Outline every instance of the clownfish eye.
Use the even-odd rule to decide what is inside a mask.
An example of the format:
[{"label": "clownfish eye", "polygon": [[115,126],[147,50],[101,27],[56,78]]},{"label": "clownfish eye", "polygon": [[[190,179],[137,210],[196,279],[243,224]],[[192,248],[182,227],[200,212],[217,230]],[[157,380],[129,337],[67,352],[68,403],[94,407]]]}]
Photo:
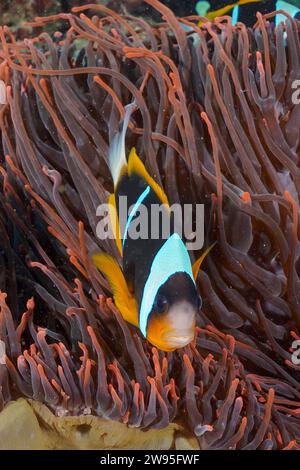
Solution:
[{"label": "clownfish eye", "polygon": [[169,306],[168,302],[165,296],[159,295],[155,303],[155,310],[156,312],[161,314],[166,312],[168,310],[168,306]]}]

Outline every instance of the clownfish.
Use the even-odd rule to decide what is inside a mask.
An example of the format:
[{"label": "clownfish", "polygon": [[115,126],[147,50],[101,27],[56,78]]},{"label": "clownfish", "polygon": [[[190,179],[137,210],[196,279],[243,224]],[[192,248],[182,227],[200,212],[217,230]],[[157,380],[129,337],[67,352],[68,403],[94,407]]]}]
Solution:
[{"label": "clownfish", "polygon": [[[130,104],[126,109],[125,117],[121,129],[114,138],[110,146],[109,155],[109,165],[114,185],[114,193],[109,196],[110,217],[116,243],[122,259],[122,269],[114,257],[104,253],[97,253],[92,256],[94,264],[106,276],[111,288],[115,304],[125,320],[138,328],[151,344],[165,351],[171,351],[186,346],[194,339],[197,313],[201,304],[201,298],[195,283],[201,263],[211,247],[192,265],[186,246],[179,235],[172,229],[168,238],[159,237],[146,239],[131,237],[130,229],[135,220],[141,205],[151,212],[151,205],[156,204],[163,208],[165,217],[171,217],[168,199],[162,187],[150,176],[134,147],[130,152],[127,160],[125,148],[125,135],[133,108]],[[125,227],[121,228],[119,221],[120,196],[126,197],[129,209]],[[148,216],[148,233],[151,233],[151,217]]]},{"label": "clownfish", "polygon": [[[196,10],[199,15],[202,16],[206,17],[207,19],[211,21],[218,17],[224,16],[232,10],[233,10],[237,11],[238,7],[244,5],[246,5],[252,3],[260,3],[263,1],[261,0],[240,0],[234,3],[231,3],[223,7],[216,10],[210,10],[210,3],[206,1],[199,1],[196,6]],[[202,24],[201,21],[200,24]]]}]

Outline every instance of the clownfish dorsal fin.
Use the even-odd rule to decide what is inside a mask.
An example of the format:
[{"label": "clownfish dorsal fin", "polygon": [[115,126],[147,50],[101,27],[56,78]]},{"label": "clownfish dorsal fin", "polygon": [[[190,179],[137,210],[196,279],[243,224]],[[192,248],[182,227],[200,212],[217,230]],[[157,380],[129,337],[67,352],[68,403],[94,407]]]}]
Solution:
[{"label": "clownfish dorsal fin", "polygon": [[100,272],[104,274],[107,279],[112,290],[114,301],[116,306],[120,311],[124,319],[135,326],[139,326],[138,315],[138,307],[135,298],[129,290],[123,273],[119,265],[115,259],[106,253],[95,253],[92,257],[93,262]]},{"label": "clownfish dorsal fin", "polygon": [[122,241],[120,232],[119,221],[116,204],[115,194],[113,192],[109,197],[108,201],[109,207],[109,216],[112,229],[116,243],[118,249],[122,257],[123,256]]},{"label": "clownfish dorsal fin", "polygon": [[123,174],[127,173],[127,164],[125,144],[125,139],[130,119],[132,113],[136,107],[135,103],[131,103],[125,107],[125,115],[123,121],[122,126],[120,130],[114,137],[110,145],[109,152],[109,167],[113,180],[115,190]]},{"label": "clownfish dorsal fin", "polygon": [[152,189],[163,204],[169,206],[168,199],[164,191],[154,179],[150,175],[146,169],[144,164],[141,160],[137,154],[136,150],[133,146],[129,155],[128,162],[128,175],[130,176],[134,173],[138,175],[145,180]]},{"label": "clownfish dorsal fin", "polygon": [[214,242],[212,245],[207,248],[195,262],[192,267],[193,276],[195,281],[196,281],[201,266],[205,258],[216,244],[218,242]]}]

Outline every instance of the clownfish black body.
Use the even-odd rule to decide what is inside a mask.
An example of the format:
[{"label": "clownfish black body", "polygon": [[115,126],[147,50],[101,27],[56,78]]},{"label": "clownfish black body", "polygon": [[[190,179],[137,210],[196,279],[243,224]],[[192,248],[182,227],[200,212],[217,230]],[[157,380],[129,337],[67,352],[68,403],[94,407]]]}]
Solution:
[{"label": "clownfish black body", "polygon": [[[103,253],[93,255],[93,260],[98,269],[106,276],[112,289],[115,303],[125,320],[138,327],[142,333],[152,344],[165,351],[171,351],[185,346],[193,340],[195,332],[196,316],[201,300],[195,282],[201,262],[206,254],[205,252],[192,268],[188,252],[183,242],[174,229],[168,200],[163,190],[149,174],[133,147],[127,160],[125,152],[125,136],[133,105],[128,105],[122,129],[114,138],[110,148],[109,164],[114,183],[114,192],[109,199],[111,220],[117,245],[121,255],[123,264],[122,269],[114,258]],[[152,230],[151,208],[154,204],[159,206],[163,216],[170,219],[170,235],[166,240],[162,235],[162,227],[155,227],[156,236],[151,238]],[[131,238],[130,229],[140,211],[142,205],[146,209],[148,238]],[[124,228],[119,226],[120,204],[121,197],[125,197],[129,210]]]}]

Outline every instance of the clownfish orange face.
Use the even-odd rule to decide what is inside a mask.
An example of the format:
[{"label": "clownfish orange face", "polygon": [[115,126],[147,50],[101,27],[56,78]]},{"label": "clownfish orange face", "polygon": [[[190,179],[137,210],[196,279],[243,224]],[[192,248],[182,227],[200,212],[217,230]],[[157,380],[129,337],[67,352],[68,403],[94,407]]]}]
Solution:
[{"label": "clownfish orange face", "polygon": [[197,312],[190,303],[186,301],[183,301],[174,305],[166,312],[162,315],[154,312],[149,320],[147,330],[147,338],[150,343],[162,350],[170,352],[186,346],[193,340],[195,335],[196,317]]}]

